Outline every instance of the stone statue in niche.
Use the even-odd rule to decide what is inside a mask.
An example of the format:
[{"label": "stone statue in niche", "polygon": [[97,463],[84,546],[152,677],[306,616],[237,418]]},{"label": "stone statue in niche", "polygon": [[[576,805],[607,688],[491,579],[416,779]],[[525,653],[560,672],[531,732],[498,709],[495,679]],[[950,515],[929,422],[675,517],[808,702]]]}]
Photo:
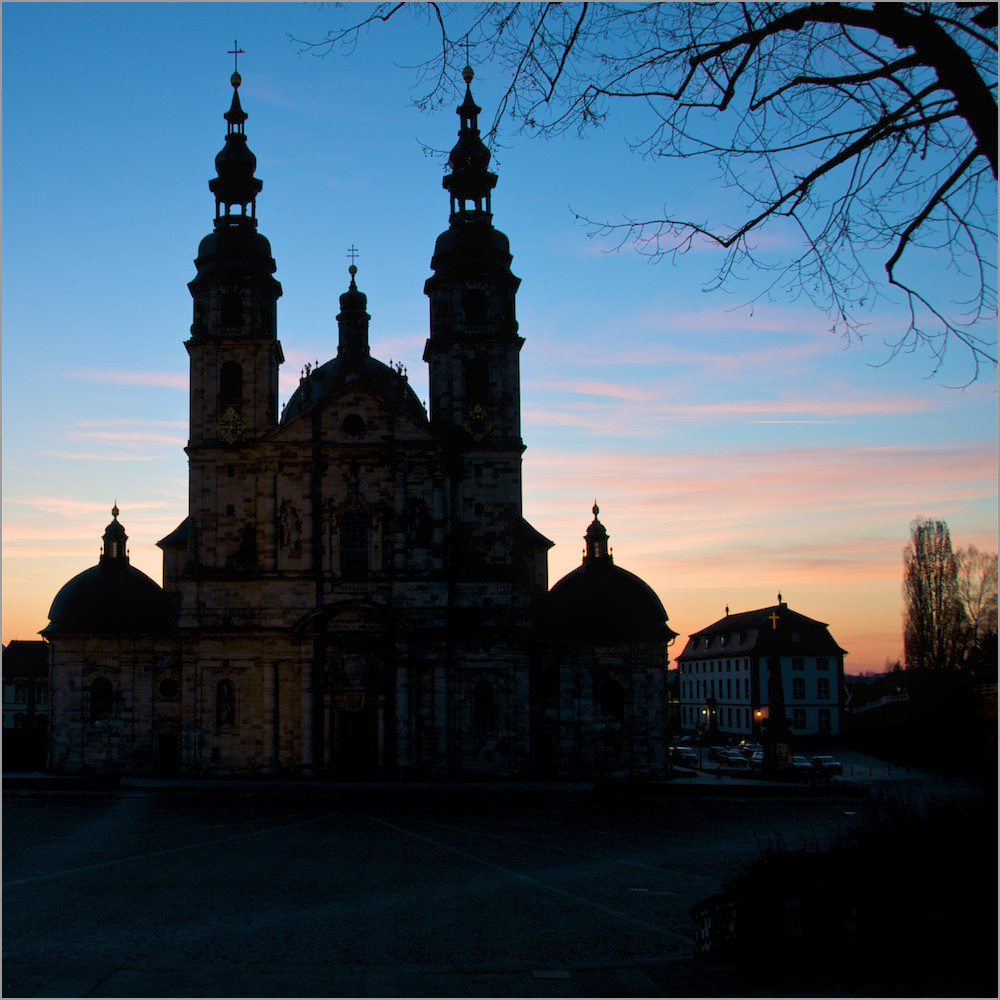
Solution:
[{"label": "stone statue in niche", "polygon": [[430,544],[431,538],[431,519],[429,510],[425,501],[417,498],[410,498],[409,503],[407,531],[407,540],[412,545],[424,547]]},{"label": "stone statue in niche", "polygon": [[240,543],[236,553],[227,559],[227,568],[250,569],[257,568],[258,564],[256,537],[256,532],[252,524],[246,523],[240,531]]},{"label": "stone statue in niche", "polygon": [[283,500],[279,509],[279,547],[297,551],[300,547],[301,533],[301,521],[296,506],[289,501]]}]

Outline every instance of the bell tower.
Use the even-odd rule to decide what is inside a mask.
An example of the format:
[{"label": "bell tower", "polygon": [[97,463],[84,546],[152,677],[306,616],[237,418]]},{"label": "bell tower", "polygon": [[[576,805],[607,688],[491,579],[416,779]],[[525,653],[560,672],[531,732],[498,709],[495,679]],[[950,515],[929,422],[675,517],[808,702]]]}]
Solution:
[{"label": "bell tower", "polygon": [[224,147],[215,158],[217,176],[208,182],[215,199],[214,230],[201,241],[196,261],[197,275],[188,285],[193,299],[193,322],[186,346],[190,359],[190,430],[187,450],[190,461],[190,514],[198,533],[198,563],[232,563],[234,546],[243,554],[236,563],[250,569],[248,534],[256,513],[225,502],[230,493],[239,498],[255,496],[251,483],[239,481],[253,474],[252,448],[278,424],[278,369],[284,358],[276,333],[276,303],[282,292],[268,240],[257,231],[256,200],[263,183],[255,177],[256,158],[247,146],[244,113],[239,99],[240,75],[234,71],[231,78],[233,93],[230,109],[224,115],[227,125]]},{"label": "bell tower", "polygon": [[521,456],[524,449],[520,425],[519,353],[523,343],[515,316],[515,295],[521,280],[510,271],[511,256],[507,237],[492,226],[491,194],[498,177],[488,170],[491,154],[479,135],[478,108],[471,95],[472,68],[464,69],[465,98],[457,110],[460,119],[459,140],[451,151],[443,184],[450,197],[449,228],[438,237],[430,267],[436,273],[424,283],[430,306],[430,333],[423,356],[429,367],[430,425],[445,443],[451,458],[453,492],[452,509],[467,532],[473,573],[477,567],[487,578],[512,571],[521,517]]}]

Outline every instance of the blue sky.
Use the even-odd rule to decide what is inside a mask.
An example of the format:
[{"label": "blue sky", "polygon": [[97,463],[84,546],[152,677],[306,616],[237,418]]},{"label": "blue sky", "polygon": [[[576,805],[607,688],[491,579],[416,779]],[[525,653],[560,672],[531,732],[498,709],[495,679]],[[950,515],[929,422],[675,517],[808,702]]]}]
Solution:
[{"label": "blue sky", "polygon": [[[234,38],[238,39],[248,142],[258,159],[260,229],[271,241],[281,283],[282,401],[292,394],[302,366],[335,355],[338,296],[347,286],[348,247],[360,248],[358,285],[368,296],[373,354],[404,363],[418,395],[427,399],[422,351],[427,332],[426,280],[435,238],[448,224],[442,162],[424,148],[450,149],[459,123],[452,108],[421,114],[410,105],[421,38],[412,20],[370,34],[350,58],[305,56],[288,36],[320,39],[337,12],[306,4],[3,4],[3,638],[34,638],[61,583],[95,563],[113,502],[120,505],[134,564],[159,581],[161,552],[154,545],[186,515],[187,353],[194,256],[215,215],[208,183],[225,131]],[[495,160],[494,222],[509,238],[520,288],[525,516],[557,545],[549,555],[552,583],[577,565],[595,497],[618,563],[645,578],[657,591],[683,637],[734,611],[771,605],[779,589],[794,609],[829,623],[853,671],[877,668],[900,652],[901,554],[914,516],[944,517],[957,544],[996,550],[996,381],[993,371],[962,391],[970,366],[956,349],[935,377],[931,359],[919,352],[889,361],[881,340],[898,329],[902,313],[886,304],[871,312],[866,342],[849,346],[828,332],[830,321],[803,301],[743,306],[759,284],[746,275],[731,293],[706,292],[717,258],[706,247],[657,265],[588,233],[573,212],[596,218],[654,214],[667,202],[706,215],[733,201],[697,163],[645,162],[627,150],[642,123],[620,114],[586,140],[531,141],[508,132]],[[489,118],[506,82],[489,65],[477,66],[473,93]],[[777,230],[767,236],[780,255],[787,236]],[[927,280],[941,280],[933,259],[923,262]]]}]

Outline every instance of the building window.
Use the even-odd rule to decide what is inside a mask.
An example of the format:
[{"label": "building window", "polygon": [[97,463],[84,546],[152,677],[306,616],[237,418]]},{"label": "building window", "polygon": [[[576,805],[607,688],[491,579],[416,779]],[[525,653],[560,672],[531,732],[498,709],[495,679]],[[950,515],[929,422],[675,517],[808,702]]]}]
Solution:
[{"label": "building window", "polygon": [[828,699],[830,695],[829,679],[824,677],[817,679],[817,697],[820,699]]},{"label": "building window", "polygon": [[467,327],[474,326],[478,327],[486,324],[487,308],[486,292],[480,288],[466,288],[464,295],[464,319]]},{"label": "building window", "polygon": [[369,539],[370,525],[368,516],[360,512],[353,512],[345,515],[342,520],[340,530],[340,544],[341,574],[345,579],[356,580],[365,578],[369,571],[369,556],[370,548]]},{"label": "building window", "polygon": [[793,709],[793,728],[799,730],[804,730],[806,727],[806,714],[805,709]]},{"label": "building window", "polygon": [[476,684],[473,690],[473,731],[480,736],[495,733],[497,726],[497,718],[495,690],[492,683],[482,678]]},{"label": "building window", "polygon": [[221,326],[228,328],[238,328],[242,326],[243,308],[242,296],[236,291],[223,292],[221,297],[220,310]]},{"label": "building window", "polygon": [[804,658],[792,658],[792,670],[804,670]]},{"label": "building window", "polygon": [[744,679],[744,699],[749,700],[750,696],[750,682],[748,677]]},{"label": "building window", "polygon": [[47,696],[48,690],[47,685],[47,681],[41,680],[36,683],[36,690],[35,701],[36,705],[47,705]]},{"label": "building window", "polygon": [[800,639],[799,633],[792,633],[791,640],[793,643],[797,643],[801,640]]},{"label": "building window", "polygon": [[241,367],[237,362],[227,361],[220,368],[220,408],[223,409],[228,406],[241,407],[243,398],[243,380]]},{"label": "building window", "polygon": [[28,683],[22,680],[17,680],[14,685],[14,702],[17,704],[27,704],[28,700]]},{"label": "building window", "polygon": [[792,698],[794,699],[801,700],[805,698],[805,683],[804,678],[794,678],[792,682]]},{"label": "building window", "polygon": [[226,727],[233,727],[235,723],[235,688],[233,682],[227,679],[223,679],[218,682],[216,690],[216,728],[220,730]]},{"label": "building window", "polygon": [[94,725],[101,716],[112,711],[113,697],[113,686],[111,681],[104,677],[99,677],[93,681],[90,687],[90,724]]},{"label": "building window", "polygon": [[27,715],[23,713],[16,713],[14,716],[14,729],[23,729],[27,728]]},{"label": "building window", "polygon": [[625,717],[625,694],[623,685],[615,680],[607,680],[602,683],[599,692],[599,713],[603,718],[616,720],[620,725],[624,723]]},{"label": "building window", "polygon": [[816,661],[816,670],[829,670],[829,665],[828,658],[824,657],[819,657]]},{"label": "building window", "polygon": [[733,713],[732,708],[727,708],[727,726],[731,729],[733,725]]},{"label": "building window", "polygon": [[169,700],[176,698],[179,690],[177,681],[171,677],[167,677],[162,679],[158,687],[158,691],[161,698]]},{"label": "building window", "polygon": [[732,698],[732,683],[731,678],[727,678],[726,687],[726,694],[727,698]]},{"label": "building window", "polygon": [[828,709],[820,709],[818,713],[818,730],[822,733],[830,733],[832,729],[831,722],[831,711]]},{"label": "building window", "polygon": [[477,404],[486,406],[489,400],[488,383],[488,370],[486,362],[481,359],[470,359],[465,364],[465,400],[468,407]]}]

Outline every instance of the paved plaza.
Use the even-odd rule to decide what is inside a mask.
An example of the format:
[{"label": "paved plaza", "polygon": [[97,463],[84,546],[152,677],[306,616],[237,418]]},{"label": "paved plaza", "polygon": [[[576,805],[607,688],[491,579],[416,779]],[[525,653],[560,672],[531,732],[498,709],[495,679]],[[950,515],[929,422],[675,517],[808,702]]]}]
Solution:
[{"label": "paved plaza", "polygon": [[292,785],[260,790],[245,783],[151,782],[126,782],[115,792],[8,790],[4,796],[4,996],[746,996],[861,995],[783,980],[780,972],[736,982],[726,967],[695,956],[691,905],[719,891],[733,870],[774,842],[793,847],[822,840],[869,805],[866,798],[622,797],[596,795],[589,786],[387,788]]}]

